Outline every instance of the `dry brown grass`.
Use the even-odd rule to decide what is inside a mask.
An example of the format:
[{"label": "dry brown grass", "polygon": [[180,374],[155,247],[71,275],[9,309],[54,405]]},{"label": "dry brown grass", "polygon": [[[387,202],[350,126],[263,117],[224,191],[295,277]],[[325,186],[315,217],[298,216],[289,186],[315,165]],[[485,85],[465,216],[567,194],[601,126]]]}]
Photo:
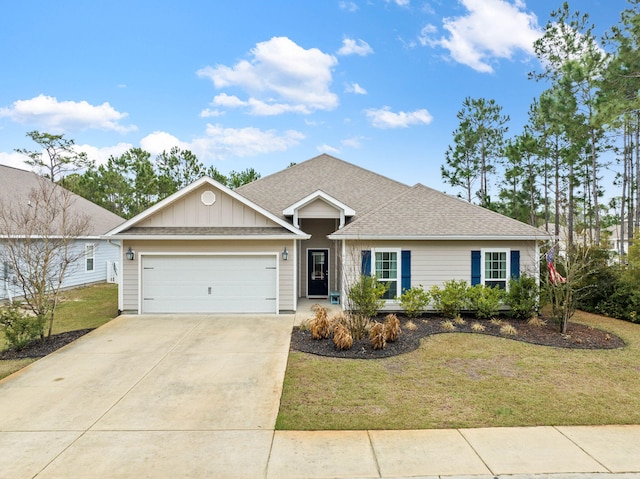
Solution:
[{"label": "dry brown grass", "polygon": [[455,331],[456,329],[456,327],[453,321],[449,320],[445,320],[441,322],[441,326],[444,331]]},{"label": "dry brown grass", "polygon": [[400,322],[398,318],[395,314],[388,314],[385,318],[384,324],[384,328],[385,340],[388,342],[392,342],[396,341],[400,333],[401,333]]},{"label": "dry brown grass", "polygon": [[490,323],[497,326],[501,326],[503,323],[503,321],[498,318],[491,318]]},{"label": "dry brown grass", "polygon": [[408,330],[410,331],[414,331],[418,329],[418,326],[412,321],[410,320],[406,322],[404,327]]},{"label": "dry brown grass", "polygon": [[518,333],[517,329],[512,325],[508,323],[504,323],[500,328],[500,333],[504,335],[513,336],[517,335]]},{"label": "dry brown grass", "polygon": [[546,321],[540,317],[538,316],[534,316],[528,320],[526,324],[536,327],[541,327],[546,325]]},{"label": "dry brown grass", "polygon": [[309,322],[309,328],[314,339],[325,339],[330,337],[331,333],[331,326],[329,321],[327,317],[327,313],[326,309],[318,305],[315,305],[311,308],[315,308],[315,315],[313,319]]},{"label": "dry brown grass", "polygon": [[352,348],[353,344],[353,339],[351,334],[347,328],[343,324],[337,323],[334,325],[333,341],[337,349],[342,350],[347,350]]},{"label": "dry brown grass", "polygon": [[385,333],[385,329],[383,324],[378,322],[374,322],[371,327],[369,331],[369,336],[373,349],[377,350],[380,349],[384,349],[386,346]]},{"label": "dry brown grass", "polygon": [[471,328],[472,331],[479,332],[485,331],[486,327],[482,324],[476,321],[477,322],[472,323]]},{"label": "dry brown grass", "polygon": [[464,325],[468,322],[465,319],[458,315],[453,320],[454,324],[459,325]]}]

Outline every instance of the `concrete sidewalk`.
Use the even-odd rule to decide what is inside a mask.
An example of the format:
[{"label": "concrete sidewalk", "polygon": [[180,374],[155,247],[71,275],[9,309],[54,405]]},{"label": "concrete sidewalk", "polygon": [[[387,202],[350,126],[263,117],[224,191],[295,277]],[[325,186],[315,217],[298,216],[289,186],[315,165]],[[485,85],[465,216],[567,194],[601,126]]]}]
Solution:
[{"label": "concrete sidewalk", "polygon": [[560,479],[618,477],[640,479],[640,426],[499,428],[479,429],[397,431],[275,431],[294,315],[272,316],[123,316],[0,382],[0,479],[42,479],[225,478],[236,479],[465,477],[492,478],[498,476],[530,478],[549,473]]},{"label": "concrete sidewalk", "polygon": [[549,475],[565,478],[574,477],[604,478],[610,476],[640,479],[640,426],[605,426],[601,427],[559,427],[495,428],[448,430],[312,432],[276,431],[267,469],[267,477],[271,479],[318,478],[352,478],[467,477],[490,478],[498,476],[517,476],[526,477]]}]

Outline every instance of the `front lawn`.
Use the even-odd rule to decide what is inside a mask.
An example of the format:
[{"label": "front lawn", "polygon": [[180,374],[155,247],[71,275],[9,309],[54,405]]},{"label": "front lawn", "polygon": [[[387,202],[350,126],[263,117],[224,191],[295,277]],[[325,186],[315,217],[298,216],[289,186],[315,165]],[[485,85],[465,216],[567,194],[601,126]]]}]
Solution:
[{"label": "front lawn", "polygon": [[[117,285],[104,283],[70,290],[63,293],[62,302],[57,308],[53,331],[53,334],[83,329],[95,328],[109,321],[117,316]],[[33,362],[36,358],[8,360],[0,360],[0,379],[5,377]],[[3,335],[0,332],[0,352],[8,347]]]},{"label": "front lawn", "polygon": [[391,358],[367,360],[329,358],[298,352],[290,352],[276,428],[281,430],[366,429],[409,429],[557,425],[640,424],[640,325],[578,311],[572,320],[604,329],[621,337],[628,345],[622,349],[606,350],[563,349],[529,344],[509,339],[462,333],[440,334],[424,338],[418,350]]}]

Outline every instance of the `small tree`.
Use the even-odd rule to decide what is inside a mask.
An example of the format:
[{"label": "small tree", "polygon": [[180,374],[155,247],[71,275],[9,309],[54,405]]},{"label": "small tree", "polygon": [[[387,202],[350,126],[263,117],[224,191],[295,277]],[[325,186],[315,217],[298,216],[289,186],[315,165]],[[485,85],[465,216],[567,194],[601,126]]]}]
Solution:
[{"label": "small tree", "polygon": [[[4,237],[0,251],[0,260],[9,267],[21,292],[23,302],[33,314],[33,321],[48,326],[47,338],[51,336],[57,306],[63,282],[70,269],[84,254],[84,251],[74,247],[75,238],[86,235],[90,224],[88,217],[73,210],[73,203],[77,197],[67,190],[44,178],[38,177],[37,186],[22,198],[14,198],[10,205],[0,202],[0,237]],[[40,335],[44,338],[44,327]]]},{"label": "small tree", "polygon": [[353,310],[350,314],[350,318],[347,326],[355,340],[361,339],[365,333],[368,325],[371,318],[377,315],[378,311],[383,307],[385,301],[383,297],[388,288],[388,284],[380,283],[375,276],[360,275],[358,281],[351,285],[348,291],[348,299]]},{"label": "small tree", "polygon": [[[594,265],[588,248],[571,246],[561,255],[557,255],[556,268],[556,274],[548,274],[543,281],[543,289],[551,305],[553,318],[557,321],[561,333],[566,334],[569,321],[575,312],[581,297],[589,292],[589,287],[585,287],[585,277],[590,274]],[[547,262],[547,270],[549,266],[551,262]]]}]

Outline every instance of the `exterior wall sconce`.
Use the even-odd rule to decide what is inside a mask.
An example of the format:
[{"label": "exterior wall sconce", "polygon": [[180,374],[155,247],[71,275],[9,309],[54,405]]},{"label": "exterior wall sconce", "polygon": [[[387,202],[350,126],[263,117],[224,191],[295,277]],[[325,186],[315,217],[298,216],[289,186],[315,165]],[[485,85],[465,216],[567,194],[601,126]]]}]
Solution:
[{"label": "exterior wall sconce", "polygon": [[281,254],[282,254],[282,258],[284,261],[288,260],[288,256],[289,254],[287,250],[286,245],[285,247]]},{"label": "exterior wall sconce", "polygon": [[126,253],[126,258],[131,261],[133,261],[135,257],[135,252],[129,247],[127,252]]}]

